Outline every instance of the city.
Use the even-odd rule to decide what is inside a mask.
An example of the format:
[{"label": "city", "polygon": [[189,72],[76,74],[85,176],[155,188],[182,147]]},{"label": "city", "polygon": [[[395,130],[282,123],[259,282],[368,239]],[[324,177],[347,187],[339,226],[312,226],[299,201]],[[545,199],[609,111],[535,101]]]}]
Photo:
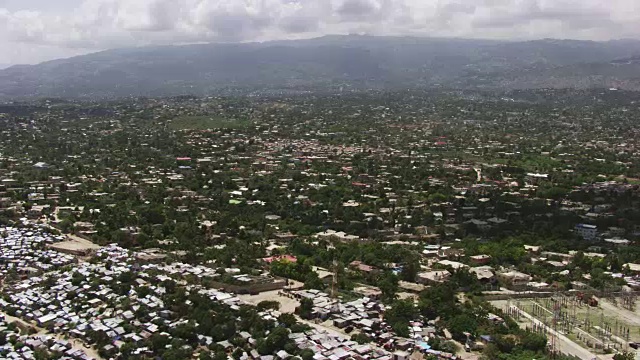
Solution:
[{"label": "city", "polygon": [[608,359],[631,358],[640,341],[640,315],[635,310],[640,281],[640,133],[634,122],[640,112],[634,92],[612,89],[572,91],[547,89],[505,92],[413,91],[377,91],[324,94],[139,98],[106,101],[38,100],[6,103],[0,107],[0,266],[1,291],[0,356],[11,359],[291,359],[315,360],[374,359]]}]

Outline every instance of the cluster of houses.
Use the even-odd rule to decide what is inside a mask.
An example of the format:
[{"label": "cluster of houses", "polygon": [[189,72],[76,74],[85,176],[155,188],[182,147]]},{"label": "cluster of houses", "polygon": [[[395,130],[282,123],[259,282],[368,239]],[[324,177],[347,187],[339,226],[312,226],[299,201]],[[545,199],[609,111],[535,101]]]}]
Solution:
[{"label": "cluster of houses", "polygon": [[64,240],[64,236],[54,236],[40,228],[20,228],[8,226],[0,227],[0,280],[12,272],[19,276],[24,276],[44,271],[49,271],[72,263],[76,260],[74,256],[47,249],[47,245]]},{"label": "cluster of houses", "polygon": [[37,356],[37,351],[61,360],[95,360],[89,355],[82,349],[75,347],[69,341],[49,335],[31,335],[21,334],[24,332],[20,327],[10,325],[5,318],[4,315],[0,315],[0,338],[4,339],[3,343],[0,347],[0,356],[2,359],[15,360],[32,360],[43,359]]},{"label": "cluster of houses", "polygon": [[[234,294],[220,290],[189,284],[183,280],[187,275],[203,276],[203,267],[185,264],[164,265],[160,264],[134,264],[136,254],[115,245],[110,245],[97,251],[95,256],[103,261],[96,263],[83,262],[66,271],[51,271],[44,275],[31,277],[15,284],[5,292],[9,295],[8,302],[0,298],[0,305],[6,313],[20,318],[38,327],[48,329],[53,333],[69,336],[88,345],[93,345],[87,334],[99,332],[108,337],[109,341],[101,350],[108,354],[116,355],[125,342],[134,345],[134,353],[152,355],[149,349],[138,344],[160,332],[158,324],[171,328],[183,323],[161,300],[165,290],[162,286],[164,280],[174,279],[189,292],[196,292],[236,309],[246,303]],[[335,359],[333,355],[341,349],[339,358],[344,359],[343,354],[353,343],[334,335],[325,334],[315,331],[294,338],[297,344],[317,350],[317,346],[324,346],[323,351],[318,351],[316,359]],[[134,274],[134,287],[126,294],[119,294],[115,288],[126,272]],[[367,350],[361,347],[355,348],[347,354],[375,354],[372,359],[390,359],[388,353],[372,348]],[[265,319],[276,321],[278,312],[261,312]],[[199,338],[204,345],[210,345],[213,339],[199,334]],[[145,309],[146,320],[142,322],[137,313],[141,309]],[[150,288],[149,293],[139,293],[142,286]],[[269,360],[259,355],[254,359]]]},{"label": "cluster of houses", "polygon": [[310,299],[313,303],[310,317],[319,321],[330,321],[333,326],[348,333],[359,332],[366,334],[376,344],[382,348],[393,352],[394,359],[406,360],[412,352],[417,351],[443,359],[455,359],[456,355],[432,349],[427,343],[429,339],[436,336],[436,330],[434,324],[425,324],[417,319],[411,323],[411,339],[398,337],[391,326],[384,321],[384,313],[387,307],[379,301],[366,297],[346,302],[333,298],[329,294],[316,290],[297,290],[290,293],[298,299]]},{"label": "cluster of houses", "polygon": [[[162,295],[167,291],[163,287],[164,281],[172,279],[189,292],[196,292],[235,309],[246,303],[233,293],[184,281],[189,277],[215,276],[211,270],[200,265],[174,263],[169,265],[151,263],[140,265],[135,253],[113,244],[97,250],[95,256],[101,261],[81,262],[69,269],[50,271],[42,275],[29,277],[5,289],[8,301],[0,298],[0,305],[5,313],[20,318],[36,327],[47,329],[53,334],[68,336],[81,342],[86,346],[96,346],[88,334],[103,333],[110,341],[99,350],[115,356],[125,343],[133,347],[133,354],[152,355],[151,351],[142,344],[153,335],[160,333],[160,326],[172,328],[184,322],[162,302]],[[373,337],[375,343],[359,345],[338,333],[315,330],[290,335],[300,348],[308,348],[314,351],[316,360],[337,360],[351,358],[361,359],[406,360],[415,349],[444,358],[455,358],[453,354],[442,353],[431,349],[425,343],[435,331],[433,327],[419,322],[412,323],[413,339],[403,339],[396,336],[391,328],[382,321],[385,305],[367,297],[344,303],[333,301],[327,294],[314,290],[293,291],[294,297],[313,299],[313,317],[332,320],[335,328],[357,330]],[[125,294],[119,293],[117,288],[126,274],[133,275],[132,288]],[[266,319],[276,321],[280,312],[270,310],[259,313]],[[213,339],[199,333],[198,338],[203,345],[212,345]],[[72,359],[86,359],[77,353],[71,348],[64,351]],[[250,359],[270,360],[254,351],[245,355]],[[276,357],[287,359],[291,355],[283,353]],[[139,318],[142,308],[145,318]],[[143,293],[141,287],[150,289]]]}]

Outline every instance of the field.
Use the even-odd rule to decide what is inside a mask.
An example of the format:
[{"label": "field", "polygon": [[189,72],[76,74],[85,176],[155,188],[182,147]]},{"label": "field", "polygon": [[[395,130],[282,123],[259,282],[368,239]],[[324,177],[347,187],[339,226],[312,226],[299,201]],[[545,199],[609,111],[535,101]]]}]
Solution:
[{"label": "field", "polygon": [[220,128],[231,129],[243,129],[250,126],[251,122],[247,120],[233,120],[215,116],[186,116],[173,119],[166,125],[173,130],[204,130]]}]

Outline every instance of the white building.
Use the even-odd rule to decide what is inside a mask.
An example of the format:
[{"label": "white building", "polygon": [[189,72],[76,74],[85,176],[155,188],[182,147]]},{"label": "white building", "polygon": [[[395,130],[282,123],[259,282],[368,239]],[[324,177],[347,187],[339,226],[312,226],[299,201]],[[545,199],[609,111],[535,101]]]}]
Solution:
[{"label": "white building", "polygon": [[588,224],[580,224],[576,225],[575,230],[584,240],[591,241],[595,240],[595,239],[597,235],[597,226]]}]

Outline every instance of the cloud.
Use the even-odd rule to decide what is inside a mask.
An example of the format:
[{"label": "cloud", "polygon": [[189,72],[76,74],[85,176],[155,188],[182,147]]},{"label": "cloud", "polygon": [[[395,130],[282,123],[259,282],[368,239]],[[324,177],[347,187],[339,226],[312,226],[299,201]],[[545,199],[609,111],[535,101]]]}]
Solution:
[{"label": "cloud", "polygon": [[382,7],[382,2],[375,0],[345,0],[337,7],[336,11],[339,16],[346,21],[364,21],[378,19],[380,18]]},{"label": "cloud", "polygon": [[[367,33],[382,35],[444,36],[513,39],[530,39],[548,37],[603,40],[613,38],[640,38],[640,1],[634,0],[350,0],[77,0],[65,2],[70,8],[55,12],[45,4],[51,0],[30,0],[30,10],[15,10],[17,2],[13,2],[12,10],[0,7],[0,46],[10,50],[0,55],[0,62],[37,61],[65,51],[72,54],[114,47],[220,41],[257,41],[318,36],[326,34]],[[23,51],[28,47],[35,49],[58,49],[43,51],[41,56],[33,56],[34,51]]]}]

